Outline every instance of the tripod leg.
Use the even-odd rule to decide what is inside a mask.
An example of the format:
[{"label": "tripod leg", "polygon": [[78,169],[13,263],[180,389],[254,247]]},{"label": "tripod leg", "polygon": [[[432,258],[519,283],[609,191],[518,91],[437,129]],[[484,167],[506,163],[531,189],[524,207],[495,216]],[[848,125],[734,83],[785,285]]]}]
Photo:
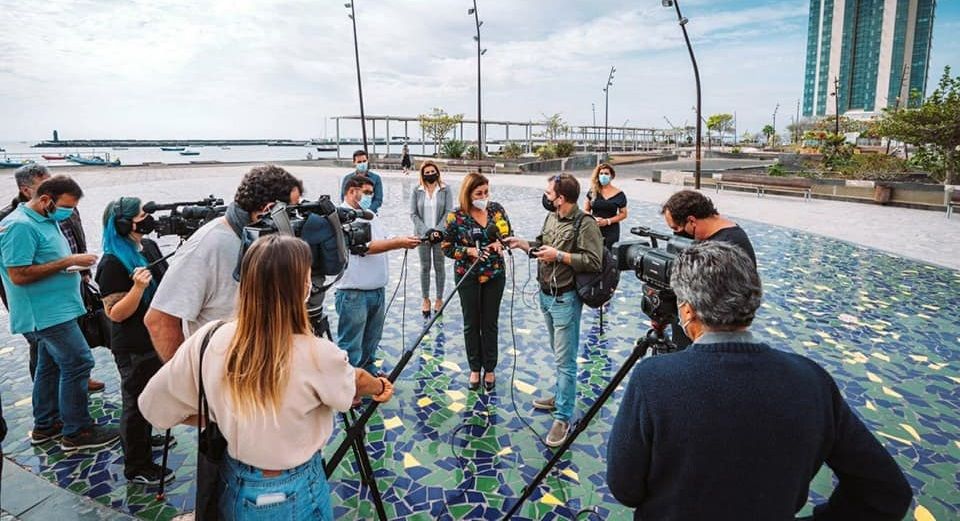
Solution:
[{"label": "tripod leg", "polygon": [[[367,486],[370,492],[371,498],[380,520],[386,521],[387,517],[381,494],[377,486],[371,462],[365,446],[365,435],[361,435],[355,439],[351,446],[352,451],[357,462],[362,483]],[[345,425],[349,426],[347,413],[342,416]],[[349,414],[352,420],[356,420],[354,413],[351,410]]]}]

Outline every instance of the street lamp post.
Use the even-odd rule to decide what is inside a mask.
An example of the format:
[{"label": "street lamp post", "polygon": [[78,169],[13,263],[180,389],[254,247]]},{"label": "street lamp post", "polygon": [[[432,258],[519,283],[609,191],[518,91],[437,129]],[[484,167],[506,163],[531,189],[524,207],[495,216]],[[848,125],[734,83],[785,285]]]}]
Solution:
[{"label": "street lamp post", "polygon": [[612,66],[607,81],[603,90],[605,97],[605,108],[604,131],[604,151],[605,157],[609,157],[609,138],[608,134],[609,112],[609,89],[613,84],[613,77],[616,70],[614,66]]},{"label": "street lamp post", "polygon": [[831,94],[835,99],[835,135],[839,135],[840,131],[840,122],[839,99],[839,81],[837,77],[835,77],[834,82],[834,90]]},{"label": "street lamp post", "polygon": [[481,77],[481,56],[486,53],[486,49],[481,49],[480,28],[483,23],[479,18],[476,0],[473,0],[473,7],[468,9],[468,15],[473,15],[475,19],[476,31],[474,38],[477,44],[477,122],[478,126],[477,130],[478,134],[478,159],[483,159],[485,148],[485,141],[484,130],[482,120],[482,107],[481,94],[482,90]]},{"label": "street lamp post", "polygon": [[359,61],[359,55],[354,0],[343,5],[351,10],[348,16],[352,21],[353,35],[355,51],[355,59],[357,76],[360,112],[360,116],[362,132],[363,146],[364,152],[367,152],[368,146],[367,136],[365,122],[365,115],[362,88],[362,84]]},{"label": "street lamp post", "polygon": [[678,0],[661,0],[663,7],[675,7],[679,22],[691,60],[694,72],[696,82],[697,104],[696,155],[695,164],[695,189],[699,190],[701,185],[701,162],[702,132],[702,104],[701,85],[699,71],[692,46],[686,29],[686,25],[689,20],[682,16]]},{"label": "street lamp post", "polygon": [[[772,118],[772,124],[774,131],[773,138],[777,137],[776,136],[776,118],[779,107],[779,103],[777,103],[774,110]],[[775,138],[774,141],[776,141]]]}]

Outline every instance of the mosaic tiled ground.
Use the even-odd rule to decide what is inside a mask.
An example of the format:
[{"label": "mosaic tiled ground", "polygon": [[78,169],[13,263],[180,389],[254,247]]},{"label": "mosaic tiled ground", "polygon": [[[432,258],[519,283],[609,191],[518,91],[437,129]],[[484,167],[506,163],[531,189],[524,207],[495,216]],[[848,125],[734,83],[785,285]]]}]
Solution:
[{"label": "mosaic tiled ground", "polygon": [[[960,274],[845,243],[780,228],[750,222],[742,223],[756,245],[766,296],[753,333],[779,348],[804,353],[825,366],[838,382],[846,397],[905,470],[917,497],[910,516],[928,514],[939,520],[960,518],[960,361],[958,355],[960,329],[954,310],[960,308]],[[501,315],[501,354],[497,390],[488,396],[469,392],[459,306],[455,298],[442,321],[425,340],[397,386],[397,399],[382,407],[369,428],[368,445],[390,517],[401,519],[497,519],[550,456],[513,412],[510,377],[516,371],[512,388],[520,415],[542,434],[549,428],[550,416],[533,412],[528,402],[554,381],[540,313],[534,308],[535,283],[528,283],[528,265],[524,256],[516,256],[515,291],[509,281]],[[185,427],[174,430],[179,442],[170,455],[177,477],[164,504],[153,500],[153,491],[124,483],[120,450],[67,456],[54,446],[31,447],[25,437],[31,426],[26,347],[22,338],[0,333],[0,361],[4,411],[12,427],[3,451],[27,468],[65,487],[146,519],[167,519],[192,506],[195,433]],[[558,470],[521,510],[524,519],[573,519],[580,509],[597,506],[600,519],[628,519],[630,513],[611,498],[605,484],[605,439],[619,400],[619,392],[583,435]],[[626,273],[600,333],[597,312],[585,311],[580,359],[580,412],[591,403],[628,354],[646,321],[638,306],[639,283]],[[411,343],[421,328],[416,254],[410,255],[406,302],[400,297],[390,313],[381,351],[387,368],[399,358],[402,338]],[[331,479],[337,519],[373,519],[374,511],[348,457]],[[529,236],[536,232],[543,220],[539,191],[493,186],[494,198],[504,203],[517,229]],[[107,381],[108,393],[94,396],[91,404],[99,421],[118,421],[118,378],[110,353],[98,348],[96,376]],[[387,181],[383,217],[393,233],[409,231],[405,202],[413,183]],[[660,225],[655,206],[634,204],[629,223]],[[825,469],[813,482],[810,503],[822,500],[831,491],[831,474]],[[199,180],[164,184],[171,198],[195,195]],[[333,179],[307,179],[307,187],[314,193],[331,190]],[[390,261],[395,284],[401,265],[399,253]],[[0,329],[7,331],[6,316],[0,314]],[[406,321],[401,322],[401,306],[406,303]]]}]

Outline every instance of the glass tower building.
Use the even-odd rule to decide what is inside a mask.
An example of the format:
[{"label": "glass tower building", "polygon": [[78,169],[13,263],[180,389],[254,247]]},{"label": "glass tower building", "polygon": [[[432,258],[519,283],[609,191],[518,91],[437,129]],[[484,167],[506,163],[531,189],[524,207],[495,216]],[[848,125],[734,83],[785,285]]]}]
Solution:
[{"label": "glass tower building", "polygon": [[919,105],[926,90],[934,15],[936,0],[811,0],[804,85],[803,114],[808,117],[841,114],[849,112],[875,113],[886,107]]}]

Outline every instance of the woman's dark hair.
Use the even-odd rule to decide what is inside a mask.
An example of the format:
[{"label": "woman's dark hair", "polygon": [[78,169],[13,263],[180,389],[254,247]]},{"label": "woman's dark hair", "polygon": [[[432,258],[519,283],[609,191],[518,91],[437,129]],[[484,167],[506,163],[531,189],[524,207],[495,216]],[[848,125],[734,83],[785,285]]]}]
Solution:
[{"label": "woman's dark hair", "polygon": [[242,209],[248,212],[260,211],[267,204],[279,201],[289,204],[292,190],[296,187],[302,195],[304,191],[302,182],[284,169],[274,165],[262,165],[254,168],[245,175],[236,192],[235,201]]},{"label": "woman's dark hair", "polygon": [[56,175],[45,181],[38,187],[36,197],[47,195],[56,201],[61,196],[65,194],[70,195],[78,199],[83,197],[83,192],[79,185],[70,177],[63,175]]},{"label": "woman's dark hair", "polygon": [[672,195],[663,205],[661,209],[661,214],[665,214],[669,209],[672,220],[677,223],[684,223],[690,216],[700,219],[707,218],[719,214],[710,199],[698,191],[690,190],[682,190]]}]

